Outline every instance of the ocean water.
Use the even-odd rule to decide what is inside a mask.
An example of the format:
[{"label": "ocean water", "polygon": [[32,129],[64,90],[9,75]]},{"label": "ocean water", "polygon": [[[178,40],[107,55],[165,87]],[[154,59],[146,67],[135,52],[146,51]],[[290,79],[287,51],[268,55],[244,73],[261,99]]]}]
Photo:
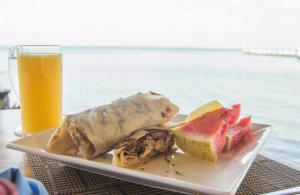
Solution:
[{"label": "ocean water", "polygon": [[[295,58],[245,55],[237,50],[192,50],[127,49],[88,48],[65,48],[63,60],[64,90],[64,113],[73,113],[109,102],[120,97],[125,97],[139,91],[154,91],[167,95],[175,103],[179,105],[182,113],[188,113],[197,107],[211,100],[217,99],[227,106],[237,103],[241,103],[242,109],[242,115],[251,115],[254,122],[260,123],[271,124],[274,129],[273,134],[263,148],[263,152],[300,164],[300,61]],[[0,72],[0,85],[10,86],[6,70]],[[6,50],[1,50],[0,59],[6,59]],[[6,61],[0,60],[0,69],[7,66]]]}]

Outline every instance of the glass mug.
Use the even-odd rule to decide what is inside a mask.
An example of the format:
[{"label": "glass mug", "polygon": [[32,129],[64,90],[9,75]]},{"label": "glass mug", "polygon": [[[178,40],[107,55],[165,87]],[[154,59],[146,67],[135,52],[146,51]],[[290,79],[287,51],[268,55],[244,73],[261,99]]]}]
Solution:
[{"label": "glass mug", "polygon": [[[60,46],[50,45],[21,45],[9,49],[9,72],[12,84],[17,95],[19,97],[21,113],[22,130],[24,135],[29,135],[52,128],[58,127],[62,119],[62,52]],[[17,71],[13,72],[13,66],[16,66]],[[15,81],[14,77],[19,81]]]}]

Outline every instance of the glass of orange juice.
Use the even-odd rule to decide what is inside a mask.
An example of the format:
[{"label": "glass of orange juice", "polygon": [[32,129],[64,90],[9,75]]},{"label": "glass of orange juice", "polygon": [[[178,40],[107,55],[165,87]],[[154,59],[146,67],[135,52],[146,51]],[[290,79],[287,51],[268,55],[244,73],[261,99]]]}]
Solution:
[{"label": "glass of orange juice", "polygon": [[[16,67],[17,65],[18,88],[17,93],[19,97],[20,103],[21,114],[22,130],[25,135],[30,135],[45,130],[58,127],[62,119],[62,54],[60,46],[50,45],[21,45],[10,49],[9,55],[11,58],[15,56]],[[13,66],[10,60],[9,66]]]}]

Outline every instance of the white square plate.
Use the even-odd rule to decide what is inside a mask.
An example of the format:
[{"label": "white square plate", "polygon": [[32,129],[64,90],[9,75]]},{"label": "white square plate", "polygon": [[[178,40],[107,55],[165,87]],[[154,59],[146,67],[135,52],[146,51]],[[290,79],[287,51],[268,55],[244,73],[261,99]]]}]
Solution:
[{"label": "white square plate", "polygon": [[[92,160],[87,160],[80,157],[59,155],[45,151],[47,142],[54,130],[45,131],[37,134],[16,140],[8,143],[7,147],[13,149],[29,153],[43,157],[61,162],[69,166],[88,171],[120,179],[153,187],[174,191],[186,193],[193,193],[197,192],[213,194],[234,194],[237,190],[251,165],[255,159],[260,149],[270,135],[272,129],[270,125],[256,124],[252,124],[254,135],[254,139],[245,143],[234,150],[227,154],[222,154],[220,160],[216,163],[209,162],[188,156],[183,153],[179,150],[174,154],[169,162],[163,157],[155,159],[148,163],[133,169],[120,168],[112,165],[112,156],[111,152],[105,155]],[[187,116],[183,115],[177,115],[174,120],[182,120]]]}]

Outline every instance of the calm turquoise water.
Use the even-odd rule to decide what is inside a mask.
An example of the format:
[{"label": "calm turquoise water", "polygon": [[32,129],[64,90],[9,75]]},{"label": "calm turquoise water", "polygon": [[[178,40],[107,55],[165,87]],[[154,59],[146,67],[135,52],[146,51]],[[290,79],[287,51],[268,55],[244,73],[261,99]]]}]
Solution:
[{"label": "calm turquoise water", "polygon": [[[238,51],[206,50],[145,50],[137,49],[121,50],[92,48],[88,49],[81,48],[71,49],[64,49],[64,107],[65,113],[77,112],[83,109],[107,103],[122,96],[127,96],[138,91],[156,91],[170,97],[174,102],[180,106],[182,113],[187,113],[202,104],[213,99],[217,99],[227,106],[236,103],[242,103],[242,115],[252,115],[255,122],[273,125],[274,130],[271,137],[262,150],[268,153],[300,164],[300,61],[293,58],[244,55]],[[1,72],[0,77],[1,84],[8,84],[7,73]],[[0,68],[7,65],[1,61]],[[0,55],[6,55],[5,51],[0,51]]]}]

